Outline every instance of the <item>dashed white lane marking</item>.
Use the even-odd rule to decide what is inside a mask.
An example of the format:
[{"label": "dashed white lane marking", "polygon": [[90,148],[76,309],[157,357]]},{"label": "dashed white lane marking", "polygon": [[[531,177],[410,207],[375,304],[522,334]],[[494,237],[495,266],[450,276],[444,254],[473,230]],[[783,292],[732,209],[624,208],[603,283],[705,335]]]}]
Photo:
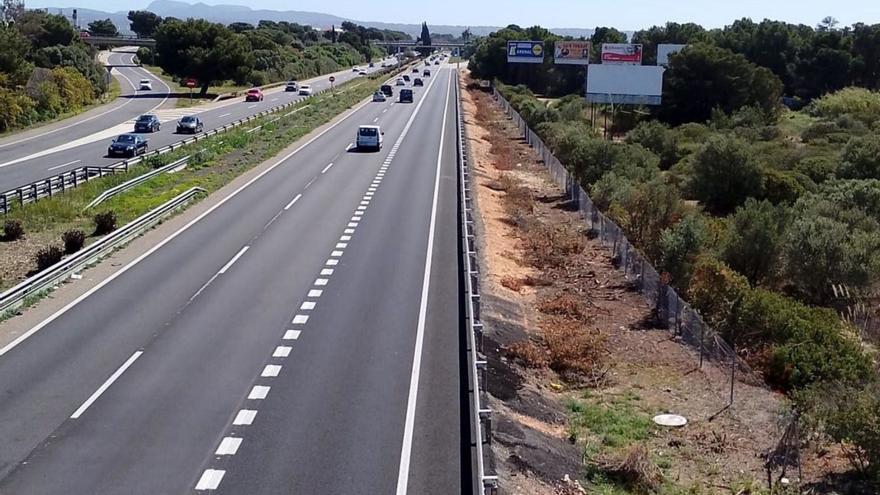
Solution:
[{"label": "dashed white lane marking", "polygon": [[217,489],[225,474],[224,470],[207,469],[205,470],[195,487],[195,490],[213,490]]},{"label": "dashed white lane marking", "polygon": [[296,340],[300,337],[301,331],[297,330],[287,330],[283,336],[283,340]]},{"label": "dashed white lane marking", "polygon": [[258,411],[254,410],[242,409],[237,414],[232,424],[242,426],[251,425],[253,422]]},{"label": "dashed white lane marking", "polygon": [[307,323],[309,316],[307,315],[302,315],[298,314],[297,316],[296,314],[292,321],[292,324],[303,324]]},{"label": "dashed white lane marking", "polygon": [[346,228],[344,231],[344,233],[349,234],[353,234],[355,231],[355,229],[351,228]]},{"label": "dashed white lane marking", "polygon": [[340,241],[349,241],[351,240],[351,236],[349,235],[343,235],[341,236],[340,237]]},{"label": "dashed white lane marking", "polygon": [[365,210],[366,210],[366,206],[360,205],[362,206],[358,206],[357,209],[362,211]]},{"label": "dashed white lane marking", "polygon": [[332,251],[330,256],[333,257],[340,257],[343,255],[343,251],[339,250],[336,250]]},{"label": "dashed white lane marking", "polygon": [[300,310],[309,311],[307,310],[312,310],[316,307],[316,303],[312,301],[304,301],[301,305]]},{"label": "dashed white lane marking", "polygon": [[137,351],[121,366],[95,391],[70,417],[72,419],[77,419],[109,388],[143,353],[143,351]]},{"label": "dashed white lane marking", "polygon": [[51,171],[60,168],[75,164],[80,162],[82,160],[74,160],[74,161],[48,168],[47,171]]},{"label": "dashed white lane marking", "polygon": [[317,289],[311,289],[308,294],[308,297],[313,298],[317,298],[322,296],[323,290]]},{"label": "dashed white lane marking", "polygon": [[215,452],[215,455],[235,455],[242,442],[242,438],[238,437],[225,437],[223,439]]},{"label": "dashed white lane marking", "polygon": [[387,107],[386,109],[383,109],[382,113],[386,113],[388,111]]},{"label": "dashed white lane marking", "polygon": [[[338,249],[343,249],[347,248],[347,243],[341,242],[339,243],[337,243],[335,247]],[[341,253],[340,254],[341,256]]]},{"label": "dashed white lane marking", "polygon": [[328,279],[323,278],[319,278],[315,280],[314,285],[317,286],[326,286],[328,282]]},{"label": "dashed white lane marking", "polygon": [[217,117],[220,118],[226,117],[232,114],[230,113],[225,113]]},{"label": "dashed white lane marking", "polygon": [[293,348],[289,346],[277,346],[273,352],[272,357],[275,358],[285,358],[289,356]]},{"label": "dashed white lane marking", "polygon": [[261,374],[262,377],[277,377],[279,374],[282,367],[281,365],[270,365],[265,366]]},{"label": "dashed white lane marking", "polygon": [[256,104],[252,105],[251,105],[246,108],[250,109],[254,108],[258,105]]},{"label": "dashed white lane marking", "polygon": [[308,182],[304,187],[304,189],[308,189],[315,181],[315,178],[314,178]]},{"label": "dashed white lane marking", "polygon": [[274,98],[269,101],[272,102],[279,100],[278,99],[278,98]]},{"label": "dashed white lane marking", "polygon": [[253,387],[248,396],[248,400],[261,400],[266,398],[270,389],[270,386],[263,386],[257,385]]},{"label": "dashed white lane marking", "polygon": [[357,227],[358,223],[356,222],[350,222],[346,225],[350,228],[354,228]]},{"label": "dashed white lane marking", "polygon": [[373,123],[376,123],[379,119],[377,116],[375,119],[374,117]]},{"label": "dashed white lane marking", "polygon": [[249,246],[244,246],[241,250],[220,269],[219,274],[224,274],[249,248]]},{"label": "dashed white lane marking", "polygon": [[325,174],[333,165],[333,162],[330,162],[321,172],[321,174]]},{"label": "dashed white lane marking", "polygon": [[285,211],[289,210],[302,196],[302,194],[297,194],[284,208]]},{"label": "dashed white lane marking", "polygon": [[339,260],[335,259],[328,259],[326,263],[325,264],[329,266],[334,266],[338,264]]},{"label": "dashed white lane marking", "polygon": [[[334,270],[335,269],[329,268],[325,268],[321,270],[320,274],[323,276],[329,276],[333,274]],[[336,261],[338,260],[334,260],[332,261]]]},{"label": "dashed white lane marking", "polygon": [[280,211],[274,215],[264,226],[264,230],[268,229],[271,224],[273,223],[279,218],[283,211]]},{"label": "dashed white lane marking", "polygon": [[360,204],[362,206],[368,206],[370,202],[371,201],[365,200],[363,201],[361,201]]}]

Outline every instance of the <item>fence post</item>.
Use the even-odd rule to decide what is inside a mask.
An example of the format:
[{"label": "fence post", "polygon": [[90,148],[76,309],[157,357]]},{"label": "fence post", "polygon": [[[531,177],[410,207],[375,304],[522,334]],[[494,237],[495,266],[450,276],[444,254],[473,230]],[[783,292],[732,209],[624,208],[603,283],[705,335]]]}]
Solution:
[{"label": "fence post", "polygon": [[734,387],[736,364],[735,344],[732,340],[731,345],[731,367],[730,386],[729,405],[732,406],[734,397]]},{"label": "fence post", "polygon": [[46,182],[48,191],[48,196],[51,198],[53,196],[52,187],[52,179],[50,178],[45,180],[47,181]]}]

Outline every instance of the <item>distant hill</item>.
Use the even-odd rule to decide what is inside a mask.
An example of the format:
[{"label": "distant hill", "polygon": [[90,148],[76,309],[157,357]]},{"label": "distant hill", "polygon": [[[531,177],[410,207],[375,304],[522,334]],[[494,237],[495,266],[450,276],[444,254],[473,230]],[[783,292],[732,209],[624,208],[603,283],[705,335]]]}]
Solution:
[{"label": "distant hill", "polygon": [[[284,21],[310,25],[317,28],[328,28],[333,25],[339,26],[343,21],[350,21],[364,26],[401,31],[416,37],[421,34],[421,25],[415,24],[377,22],[356,20],[323,13],[300,11],[255,10],[245,6],[231,5],[208,5],[200,2],[193,4],[175,0],[155,0],[144,9],[155,13],[163,17],[191,18],[201,18],[214,22],[229,24],[235,22],[244,22],[255,24],[261,20]],[[111,13],[87,9],[78,8],[78,25],[84,29],[89,22],[99,19],[110,18],[122,33],[130,33],[127,11]],[[493,26],[433,25],[429,22],[429,27],[432,33],[443,34],[451,34],[457,37],[469,27],[472,35],[483,36],[501,28]],[[550,29],[556,34],[578,37],[592,35],[593,29],[586,29],[570,28],[566,29]],[[46,9],[52,13],[62,12],[65,16],[70,17],[74,7],[55,8]]]}]

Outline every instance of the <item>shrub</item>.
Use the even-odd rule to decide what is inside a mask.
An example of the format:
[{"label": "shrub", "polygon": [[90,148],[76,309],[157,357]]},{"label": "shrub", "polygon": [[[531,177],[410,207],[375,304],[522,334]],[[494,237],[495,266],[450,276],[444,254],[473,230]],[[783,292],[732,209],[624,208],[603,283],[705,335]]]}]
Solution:
[{"label": "shrub", "polygon": [[839,173],[840,177],[851,179],[880,179],[880,136],[871,136],[861,137],[857,136],[849,139],[841,155],[841,165]]},{"label": "shrub", "polygon": [[95,235],[105,235],[115,230],[117,226],[117,219],[116,214],[112,211],[100,212],[94,216],[95,230]]},{"label": "shrub", "polygon": [[25,232],[20,220],[8,219],[4,222],[3,233],[3,241],[14,241],[19,239],[23,237]]},{"label": "shrub", "polygon": [[548,314],[562,316],[583,321],[589,320],[591,315],[589,313],[585,303],[576,295],[563,293],[551,298],[544,299],[538,305],[538,310],[543,313]]},{"label": "shrub", "polygon": [[691,189],[694,195],[710,210],[717,213],[728,213],[744,202],[746,198],[759,193],[763,186],[763,170],[746,143],[738,139],[725,136],[717,136],[710,139],[694,156]]},{"label": "shrub", "polygon": [[533,265],[539,268],[556,268],[564,266],[571,255],[579,253],[584,249],[585,242],[583,233],[567,224],[551,224],[540,222],[532,222],[527,227],[522,239],[523,248],[527,257]]},{"label": "shrub", "polygon": [[695,264],[689,287],[687,293],[689,302],[702,316],[705,321],[724,336],[728,336],[731,325],[735,318],[734,310],[736,304],[744,298],[749,288],[747,279],[720,261],[709,256],[701,256]]},{"label": "shrub", "polygon": [[752,284],[758,284],[772,275],[777,265],[783,242],[786,225],[790,217],[787,208],[775,206],[767,201],[758,201],[750,198],[729,218],[729,226],[722,242],[721,257],[728,265],[747,277]]},{"label": "shrub", "polygon": [[541,324],[544,340],[547,347],[550,368],[569,380],[579,382],[592,382],[597,378],[604,355],[604,338],[596,331],[584,326],[582,322],[571,320],[557,316],[547,316]]},{"label": "shrub", "polygon": [[661,270],[668,272],[671,276],[673,284],[682,289],[686,289],[690,280],[694,262],[702,250],[709,236],[708,227],[705,220],[701,215],[694,213],[685,216],[679,221],[662,232],[660,239],[660,262],[658,266]]},{"label": "shrub", "polygon": [[42,271],[61,261],[63,254],[62,250],[56,246],[49,246],[39,250],[35,257],[38,271]]},{"label": "shrub", "polygon": [[681,153],[678,147],[678,142],[677,135],[660,122],[654,121],[646,121],[640,123],[631,131],[627,134],[626,142],[632,144],[639,144],[660,157],[660,165],[664,170],[668,169],[676,163],[681,157]]},{"label": "shrub", "polygon": [[808,107],[808,112],[814,116],[832,119],[847,114],[864,123],[869,124],[880,119],[880,92],[873,91],[863,88],[849,87],[833,93],[827,94],[813,101]]},{"label": "shrub", "polygon": [[63,233],[62,238],[64,245],[64,250],[66,254],[71,254],[80,250],[84,245],[86,236],[83,230],[70,230]]},{"label": "shrub", "polygon": [[521,361],[525,366],[533,368],[542,368],[548,366],[549,360],[546,350],[530,341],[525,341],[515,342],[508,347],[507,354]]},{"label": "shrub", "polygon": [[657,261],[660,256],[660,246],[659,242],[663,231],[678,221],[684,213],[684,205],[680,198],[677,189],[664,183],[660,179],[635,185],[620,199],[619,203],[613,204],[607,214],[616,221],[631,242],[645,253],[651,261]]},{"label": "shrub", "polygon": [[827,180],[834,178],[839,166],[839,159],[826,156],[811,156],[803,159],[795,165],[795,170],[809,177],[814,183],[819,184]]},{"label": "shrub", "polygon": [[803,183],[810,183],[807,177],[801,176],[795,172],[779,170],[774,168],[766,168],[763,174],[763,188],[761,196],[767,200],[774,204],[784,204],[791,205],[801,196],[807,191]]}]

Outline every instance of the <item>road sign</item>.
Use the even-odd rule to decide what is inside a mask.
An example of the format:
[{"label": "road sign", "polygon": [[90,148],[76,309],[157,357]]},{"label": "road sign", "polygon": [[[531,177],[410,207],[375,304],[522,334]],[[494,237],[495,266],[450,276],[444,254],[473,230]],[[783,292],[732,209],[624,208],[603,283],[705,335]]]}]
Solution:
[{"label": "road sign", "polygon": [[329,80],[332,83],[336,81],[335,76],[331,76],[330,75]]},{"label": "road sign", "polygon": [[544,47],[542,41],[508,41],[507,50],[507,63],[543,63],[544,59]]},{"label": "road sign", "polygon": [[185,81],[185,83],[186,87],[191,88],[195,88],[197,85],[197,81],[194,79],[190,78]]}]

